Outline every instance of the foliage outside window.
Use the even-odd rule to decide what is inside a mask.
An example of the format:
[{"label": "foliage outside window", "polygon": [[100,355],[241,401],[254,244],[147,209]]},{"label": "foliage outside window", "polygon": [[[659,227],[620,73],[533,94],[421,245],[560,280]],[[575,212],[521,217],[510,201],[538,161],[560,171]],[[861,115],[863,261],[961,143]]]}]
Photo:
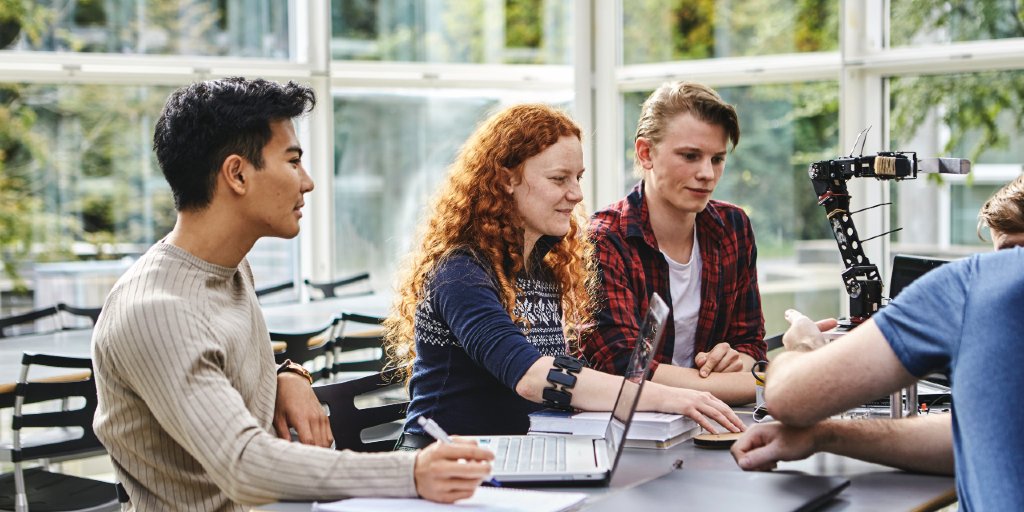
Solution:
[{"label": "foliage outside window", "polygon": [[754,2],[742,2],[726,0],[632,0],[623,3],[623,63],[627,65],[684,60],[778,54],[832,51],[838,49],[838,23],[839,3],[832,0],[769,0]]},{"label": "foliage outside window", "polygon": [[410,62],[515,64],[571,64],[572,54],[573,2],[564,0],[425,0],[413,2],[401,0],[333,0],[331,53],[335,59]]},{"label": "foliage outside window", "polygon": [[97,85],[65,86],[17,84],[3,84],[0,89],[0,118],[10,119],[0,130],[0,178],[5,181],[2,219],[10,219],[11,230],[5,229],[1,247],[4,253],[5,270],[9,277],[16,277],[19,262],[32,261],[40,262],[81,258],[102,259],[138,252],[173,225],[174,214],[169,192],[150,155],[150,133],[170,88]]},{"label": "foliage outside window", "polygon": [[25,2],[21,0],[0,0],[0,50],[136,54],[250,57],[287,60],[290,56],[288,2],[276,0],[43,0]]},{"label": "foliage outside window", "polygon": [[942,1],[928,0],[890,0],[890,34],[891,45],[895,47],[968,41],[989,40],[1024,37],[1024,6],[1017,0],[946,0]]},{"label": "foliage outside window", "polygon": [[[970,246],[967,251],[987,246],[976,237],[977,212],[984,199],[1012,177],[986,178],[986,170],[992,166],[1022,169],[1024,159],[1024,71],[992,71],[949,75],[900,76],[889,79],[893,129],[890,135],[893,149],[918,151],[920,157],[943,156],[969,158],[975,167],[965,181],[931,174],[915,183],[905,183],[890,188],[895,206],[891,214],[891,225],[905,229],[893,235],[894,239],[937,254],[951,250],[938,244],[945,236],[934,228],[948,225],[948,244]],[[949,219],[938,218],[939,204],[923,209],[922,201],[941,187],[949,187]],[[929,223],[921,219],[921,215],[934,218]],[[921,211],[937,212],[928,216]],[[932,247],[920,248],[929,243]]]}]

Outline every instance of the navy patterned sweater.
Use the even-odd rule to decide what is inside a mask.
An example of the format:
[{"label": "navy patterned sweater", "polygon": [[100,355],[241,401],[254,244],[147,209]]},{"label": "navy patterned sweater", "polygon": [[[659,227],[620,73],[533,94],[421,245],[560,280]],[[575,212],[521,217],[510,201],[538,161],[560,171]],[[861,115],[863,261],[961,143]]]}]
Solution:
[{"label": "navy patterned sweater", "polygon": [[[515,323],[501,305],[497,288],[488,264],[464,250],[452,254],[437,268],[427,287],[428,298],[418,306],[415,322],[416,357],[410,387],[411,402],[405,427],[407,432],[424,434],[416,419],[422,415],[432,418],[449,433],[467,435],[498,434],[525,434],[529,427],[528,414],[542,407],[517,395],[513,389],[531,365],[542,356],[554,356],[566,353],[566,342],[563,334],[559,287],[544,271],[516,277],[521,292],[516,303],[516,313],[529,321],[529,330]],[[551,245],[538,243],[536,251],[547,252]]]}]

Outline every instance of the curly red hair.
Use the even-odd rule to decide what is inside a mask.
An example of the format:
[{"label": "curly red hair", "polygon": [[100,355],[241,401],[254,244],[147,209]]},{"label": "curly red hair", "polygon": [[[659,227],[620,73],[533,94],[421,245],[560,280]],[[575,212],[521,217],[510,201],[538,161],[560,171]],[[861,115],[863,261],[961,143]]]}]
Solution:
[{"label": "curly red hair", "polygon": [[[446,181],[433,199],[429,220],[420,227],[419,246],[407,257],[399,278],[396,300],[390,317],[385,320],[385,349],[391,365],[408,368],[415,357],[414,322],[417,306],[427,295],[426,287],[438,264],[455,251],[468,249],[491,268],[503,307],[517,321],[514,309],[518,292],[514,276],[525,269],[523,258],[524,230],[509,186],[522,181],[524,162],[553,145],[563,136],[581,138],[581,129],[564,112],[540,103],[511,106],[496,113],[483,122],[464,144],[449,171]],[[560,289],[564,323],[572,352],[578,351],[582,331],[590,324],[596,304],[597,273],[592,244],[586,232],[586,219],[581,202],[573,213],[567,235],[553,246],[540,263],[552,274]]]}]

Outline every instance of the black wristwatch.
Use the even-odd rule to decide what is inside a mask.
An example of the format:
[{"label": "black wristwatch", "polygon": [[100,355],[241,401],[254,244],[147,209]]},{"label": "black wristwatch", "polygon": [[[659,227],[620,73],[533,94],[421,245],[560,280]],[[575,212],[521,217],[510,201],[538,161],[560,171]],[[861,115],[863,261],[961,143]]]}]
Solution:
[{"label": "black wristwatch", "polygon": [[580,360],[567,355],[560,355],[555,357],[553,367],[548,371],[547,380],[551,385],[545,388],[542,393],[543,403],[546,407],[569,411],[572,410],[571,401],[571,389],[576,385],[577,375],[583,368],[583,364]]}]

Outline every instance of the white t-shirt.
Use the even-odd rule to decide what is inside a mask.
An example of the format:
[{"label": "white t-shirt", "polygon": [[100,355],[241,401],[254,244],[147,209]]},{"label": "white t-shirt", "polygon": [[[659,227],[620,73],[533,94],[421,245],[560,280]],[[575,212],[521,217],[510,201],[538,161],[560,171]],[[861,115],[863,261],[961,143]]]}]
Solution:
[{"label": "white t-shirt", "polygon": [[695,355],[695,338],[701,301],[701,279],[702,263],[695,227],[694,232],[694,240],[689,263],[683,264],[675,261],[666,254],[664,254],[669,267],[670,287],[674,320],[675,340],[672,364],[681,367],[694,367],[693,359]]}]

